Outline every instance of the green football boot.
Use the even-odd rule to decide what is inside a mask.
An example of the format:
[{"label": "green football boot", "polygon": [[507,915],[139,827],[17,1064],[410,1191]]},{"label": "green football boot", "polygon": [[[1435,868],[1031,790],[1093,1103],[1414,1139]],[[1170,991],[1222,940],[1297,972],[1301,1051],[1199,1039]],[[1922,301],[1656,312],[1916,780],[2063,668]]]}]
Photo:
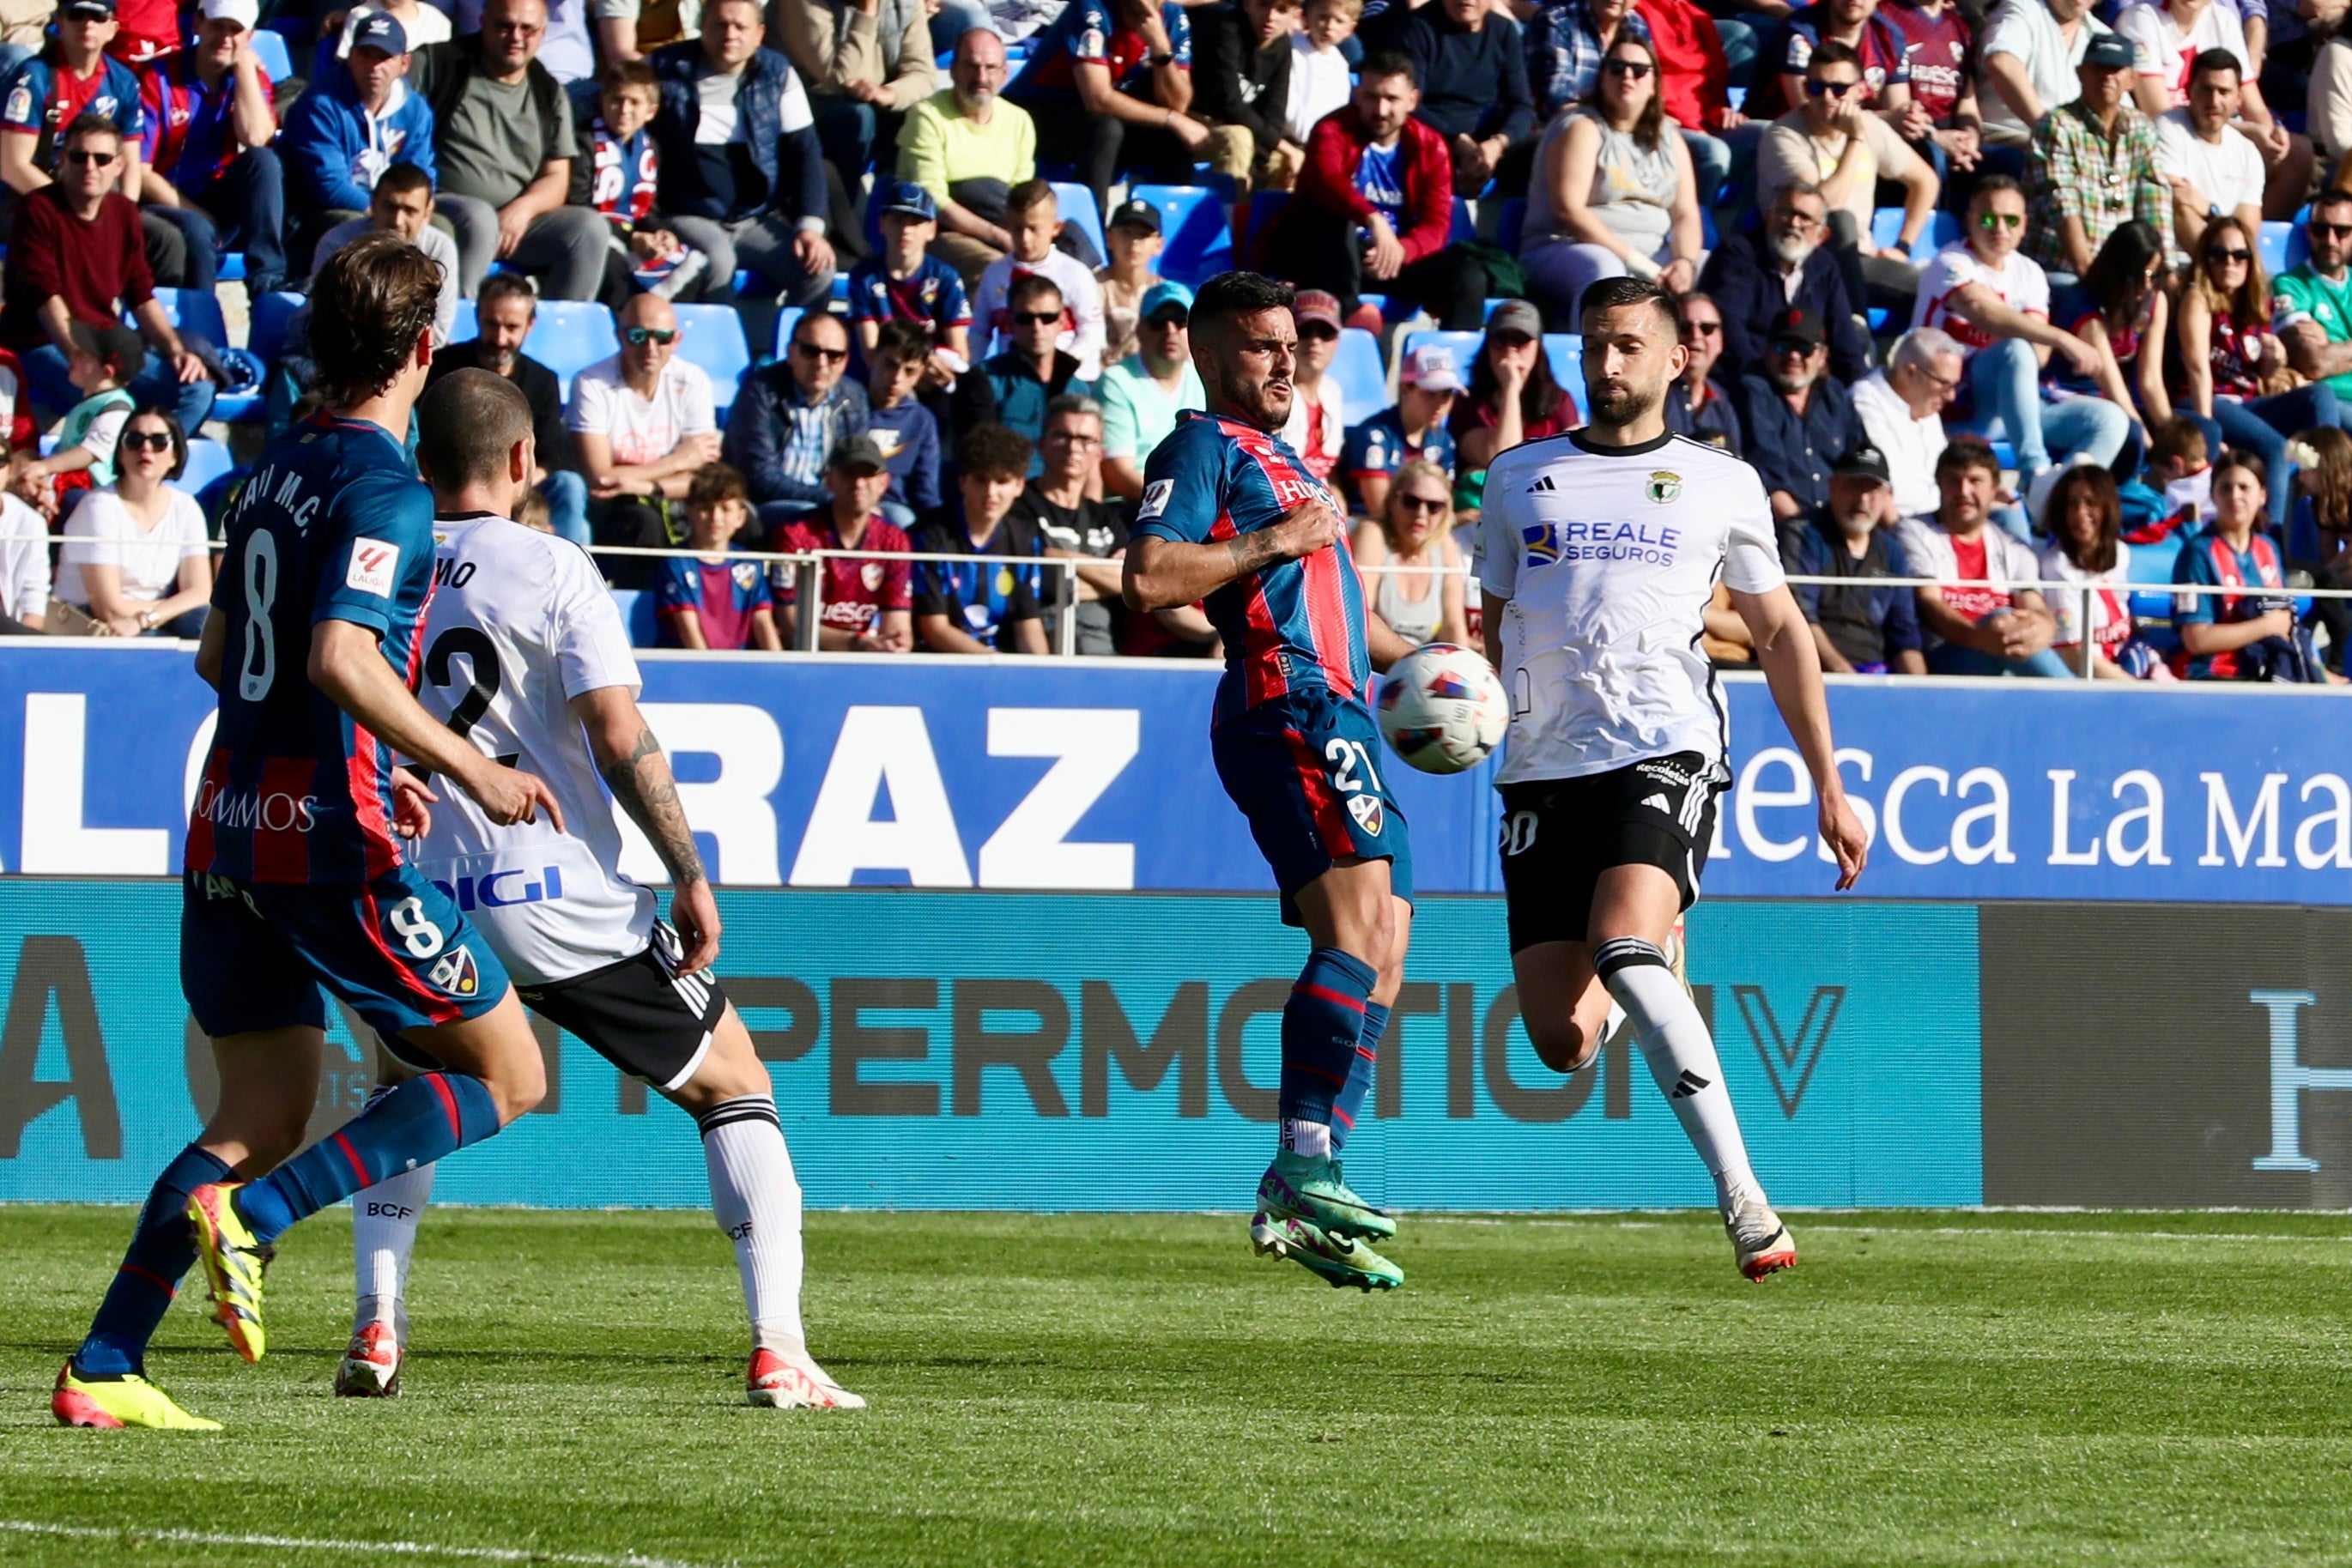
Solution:
[{"label": "green football boot", "polygon": [[1262,1178],[1255,1202],[1260,1214],[1304,1218],[1332,1236],[1386,1239],[1396,1235],[1395,1218],[1353,1192],[1344,1182],[1339,1163],[1327,1155],[1312,1155],[1279,1151]]},{"label": "green football boot", "polygon": [[1261,1213],[1252,1220],[1251,1239],[1257,1253],[1290,1259],[1328,1281],[1334,1288],[1354,1286],[1366,1291],[1401,1288],[1404,1277],[1399,1268],[1359,1240],[1331,1234],[1299,1216]]}]

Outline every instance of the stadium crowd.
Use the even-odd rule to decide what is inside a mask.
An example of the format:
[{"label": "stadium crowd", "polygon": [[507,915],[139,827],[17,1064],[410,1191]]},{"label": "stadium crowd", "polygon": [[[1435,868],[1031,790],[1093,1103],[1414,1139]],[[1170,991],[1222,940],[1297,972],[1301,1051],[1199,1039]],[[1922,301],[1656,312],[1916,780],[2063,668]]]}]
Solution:
[{"label": "stadium crowd", "polygon": [[[1654,277],[1679,298],[1691,369],[1669,402],[1671,429],[1744,455],[1764,476],[1791,572],[1832,671],[2131,678],[2342,679],[2346,603],[2296,595],[2352,579],[2352,37],[2342,0],[456,0],[301,10],[301,0],[68,0],[43,16],[19,5],[0,44],[0,421],[10,441],[0,553],[8,630],[184,632],[207,592],[206,525],[242,478],[230,463],[179,489],[208,418],[238,441],[310,415],[300,309],[264,340],[260,317],[357,234],[394,231],[443,265],[439,374],[474,366],[510,378],[535,412],[540,525],[585,544],[658,552],[598,558],[654,641],[697,649],[804,646],[803,594],[824,649],[1205,655],[1216,640],[1199,607],[1136,615],[1119,604],[1119,556],[1152,449],[1202,397],[1187,338],[1192,284],[1231,264],[1295,282],[1300,350],[1289,446],[1349,499],[1373,606],[1408,638],[1469,641],[1479,610],[1465,575],[1486,468],[1503,451],[1580,426],[1576,302],[1600,278]],[[254,301],[247,346],[182,300],[221,293],[225,275]],[[1726,599],[1706,646],[1727,666],[1751,657]],[[602,331],[608,355],[532,355]],[[832,551],[816,568],[741,556]]]}]

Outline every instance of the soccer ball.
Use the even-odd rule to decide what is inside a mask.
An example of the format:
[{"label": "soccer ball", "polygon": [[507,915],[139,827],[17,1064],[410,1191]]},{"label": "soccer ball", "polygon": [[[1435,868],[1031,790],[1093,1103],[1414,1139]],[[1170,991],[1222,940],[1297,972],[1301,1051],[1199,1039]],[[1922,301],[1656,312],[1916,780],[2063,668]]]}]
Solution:
[{"label": "soccer ball", "polygon": [[1459,645],[1440,643],[1423,645],[1395,664],[1382,678],[1377,700],[1377,721],[1392,751],[1412,768],[1433,774],[1453,774],[1475,767],[1503,740],[1508,725],[1508,706],[1501,683],[1482,656]]}]

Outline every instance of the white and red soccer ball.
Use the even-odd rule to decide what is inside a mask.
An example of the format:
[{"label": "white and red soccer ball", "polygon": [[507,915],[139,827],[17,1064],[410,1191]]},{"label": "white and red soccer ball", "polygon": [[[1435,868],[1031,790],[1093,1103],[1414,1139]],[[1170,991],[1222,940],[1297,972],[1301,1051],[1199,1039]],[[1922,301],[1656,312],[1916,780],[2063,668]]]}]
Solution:
[{"label": "white and red soccer ball", "polygon": [[1381,678],[1375,716],[1390,747],[1401,759],[1417,769],[1434,774],[1454,774],[1477,766],[1502,742],[1508,727],[1509,706],[1502,685],[1483,656],[1459,645],[1439,643],[1423,645],[1399,661]]}]

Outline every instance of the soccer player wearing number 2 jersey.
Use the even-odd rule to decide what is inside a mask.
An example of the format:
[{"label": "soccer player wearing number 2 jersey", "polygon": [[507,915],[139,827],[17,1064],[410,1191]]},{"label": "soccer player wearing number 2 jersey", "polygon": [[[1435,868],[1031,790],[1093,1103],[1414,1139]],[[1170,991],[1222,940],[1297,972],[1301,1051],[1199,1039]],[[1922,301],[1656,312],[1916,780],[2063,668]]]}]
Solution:
[{"label": "soccer player wearing number 2 jersey", "polygon": [[1314,946],[1282,1012],[1277,1151],[1259,1186],[1251,1235],[1259,1253],[1291,1258],[1339,1287],[1396,1288],[1403,1275],[1368,1244],[1394,1235],[1395,1220],[1348,1188],[1338,1158],[1371,1082],[1377,1049],[1401,980],[1411,921],[1411,865],[1405,822],[1379,777],[1379,733],[1363,698],[1372,662],[1384,668],[1410,647],[1366,607],[1335,497],[1278,436],[1291,411],[1297,338],[1290,287],[1251,273],[1224,273],[1202,287],[1192,308],[1192,351],[1208,412],[1187,413],[1151,455],[1124,567],[1125,602],[1140,611],[1205,602],[1228,653],[1210,736],[1217,771],[1276,874],[1286,924],[1304,925]]},{"label": "soccer player wearing number 2 jersey", "polygon": [[[234,507],[196,668],[221,694],[215,737],[195,794],[184,855],[181,977],[193,1018],[212,1040],[221,1086],[217,1110],[157,1181],[87,1338],[58,1375],[52,1412],[68,1426],[206,1427],[143,1377],[143,1353],[184,1273],[203,1262],[218,1319],[245,1360],[263,1355],[262,1276],[276,1238],[300,1219],[353,1192],[491,1135],[541,1098],[545,1073],[535,1040],[501,967],[448,897],[404,861],[393,832],[394,748],[443,772],[501,823],[562,814],[544,781],[495,762],[436,721],[411,694],[434,568],[431,496],[414,477],[399,440],[430,369],[438,267],[395,235],[366,237],[336,255],[314,283],[311,343],[327,406],[268,446]],[[433,1066],[295,1158],[316,1101],[326,1022],[322,985],[384,1035],[401,1037]]]},{"label": "soccer player wearing number 2 jersey", "polygon": [[1573,1073],[1593,1060],[1613,998],[1632,1024],[1650,1071],[1711,1175],[1740,1270],[1754,1281],[1796,1263],[1796,1249],[1751,1170],[1710,1033],[1666,955],[1675,922],[1695,899],[1712,838],[1716,800],[1728,779],[1727,714],[1698,638],[1718,575],[1750,632],[1774,699],[1814,782],[1822,838],[1839,863],[1838,889],[1851,888],[1864,867],[1867,841],[1840,785],[1815,644],[1780,568],[1772,513],[1757,472],[1735,457],[1665,432],[1662,402],[1688,363],[1672,298],[1651,282],[1620,277],[1588,289],[1581,306],[1591,423],[1580,431],[1520,445],[1495,460],[1486,480],[1480,558],[1486,650],[1503,677],[1513,712],[1498,786],[1503,796],[1502,862],[1513,962],[1524,1022],[1539,1057],[1553,1070]]}]

